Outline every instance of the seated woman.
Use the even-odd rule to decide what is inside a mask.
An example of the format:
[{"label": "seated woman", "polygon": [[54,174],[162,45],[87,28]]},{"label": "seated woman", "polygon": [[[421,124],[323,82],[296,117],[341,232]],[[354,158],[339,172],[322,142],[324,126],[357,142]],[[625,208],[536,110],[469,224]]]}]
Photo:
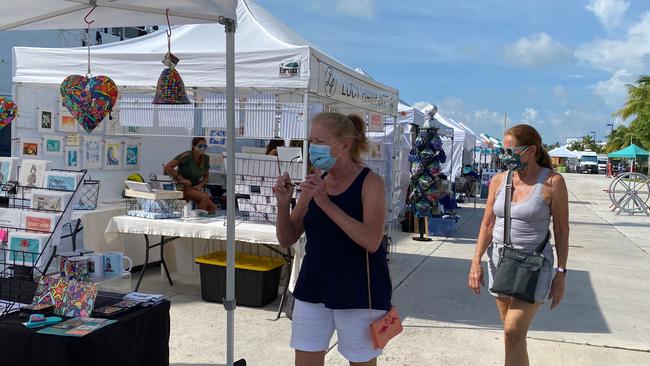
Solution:
[{"label": "seated woman", "polygon": [[183,186],[183,199],[195,202],[198,209],[207,210],[210,214],[214,214],[216,210],[216,206],[212,201],[209,195],[203,189],[208,180],[210,163],[209,162],[209,156],[205,153],[208,147],[206,143],[206,139],[202,137],[196,137],[192,139],[192,150],[181,153],[164,166],[165,171],[175,179],[175,181]]}]

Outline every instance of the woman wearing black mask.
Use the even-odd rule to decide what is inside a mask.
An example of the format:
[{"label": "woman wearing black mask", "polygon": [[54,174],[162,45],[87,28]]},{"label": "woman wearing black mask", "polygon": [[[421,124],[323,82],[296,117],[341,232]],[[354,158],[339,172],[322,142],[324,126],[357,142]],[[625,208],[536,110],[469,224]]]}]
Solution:
[{"label": "woman wearing black mask", "polygon": [[210,198],[209,194],[203,190],[208,180],[210,163],[209,162],[209,157],[206,153],[208,147],[205,138],[201,137],[196,137],[192,139],[192,150],[181,153],[169,162],[164,168],[166,172],[174,178],[177,182],[183,186],[183,199],[196,202],[197,208],[207,211],[211,214],[215,213],[216,207]]}]

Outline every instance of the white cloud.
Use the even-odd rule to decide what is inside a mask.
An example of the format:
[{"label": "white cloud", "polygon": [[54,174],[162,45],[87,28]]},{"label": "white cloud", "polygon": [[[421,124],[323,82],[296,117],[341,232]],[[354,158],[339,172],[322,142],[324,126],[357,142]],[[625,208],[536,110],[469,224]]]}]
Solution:
[{"label": "white cloud", "polygon": [[375,13],[375,7],[374,0],[356,0],[352,1],[348,0],[338,0],[335,6],[335,9],[342,14],[355,17],[368,18],[374,17]]},{"label": "white cloud", "polygon": [[605,101],[608,106],[617,109],[623,106],[626,100],[627,92],[626,84],[631,84],[634,80],[633,74],[624,69],[622,69],[615,72],[610,79],[598,83],[592,87],[594,94],[601,96]]},{"label": "white cloud", "polygon": [[572,58],[572,52],[565,46],[551,37],[547,34],[542,32],[534,34],[528,37],[522,37],[514,43],[510,44],[505,47],[505,54],[507,59],[511,62],[532,67],[544,66],[556,64],[563,64],[569,62]]},{"label": "white cloud", "polygon": [[521,120],[522,118],[522,122],[527,123],[532,123],[537,122],[538,117],[540,112],[533,108],[528,107],[530,108],[525,108],[525,109],[522,113]]},{"label": "white cloud", "polygon": [[648,62],[650,55],[650,12],[643,15],[639,21],[631,26],[624,37],[619,39],[597,39],[594,41],[583,45],[578,48],[575,53],[576,58],[584,64],[593,68],[613,72],[622,69],[626,69],[631,72],[636,73],[640,73],[648,68]]},{"label": "white cloud", "polygon": [[591,0],[586,9],[594,14],[605,28],[612,29],[621,25],[624,16],[630,5],[629,1],[625,0]]},{"label": "white cloud", "polygon": [[553,89],[553,94],[557,101],[558,101],[562,104],[566,104],[568,101],[568,94],[564,87],[560,85],[556,85]]}]

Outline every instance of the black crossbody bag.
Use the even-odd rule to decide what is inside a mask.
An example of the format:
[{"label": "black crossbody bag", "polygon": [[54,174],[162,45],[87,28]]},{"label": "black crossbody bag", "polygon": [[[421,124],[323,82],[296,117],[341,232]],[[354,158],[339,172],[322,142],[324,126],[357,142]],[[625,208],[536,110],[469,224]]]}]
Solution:
[{"label": "black crossbody bag", "polygon": [[490,291],[499,294],[509,296],[532,304],[535,303],[535,296],[539,275],[545,259],[541,254],[549,241],[550,231],[548,231],[543,243],[539,244],[532,254],[530,251],[514,249],[510,239],[511,220],[512,178],[512,171],[508,171],[505,186],[506,192],[504,210],[504,242],[505,246],[500,250],[500,258]]}]

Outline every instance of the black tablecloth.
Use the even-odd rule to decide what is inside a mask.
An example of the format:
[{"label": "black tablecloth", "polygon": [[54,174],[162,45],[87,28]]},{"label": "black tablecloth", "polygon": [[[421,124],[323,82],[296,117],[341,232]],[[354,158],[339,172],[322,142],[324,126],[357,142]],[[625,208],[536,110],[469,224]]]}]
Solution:
[{"label": "black tablecloth", "polygon": [[[39,334],[37,329],[28,329],[20,323],[27,321],[14,313],[0,321],[0,366],[60,366],[87,365],[98,366],[169,365],[170,303],[166,300],[155,306],[138,308],[117,318],[118,322],[80,338]],[[101,294],[97,297],[96,308],[120,301],[113,295]]]}]

